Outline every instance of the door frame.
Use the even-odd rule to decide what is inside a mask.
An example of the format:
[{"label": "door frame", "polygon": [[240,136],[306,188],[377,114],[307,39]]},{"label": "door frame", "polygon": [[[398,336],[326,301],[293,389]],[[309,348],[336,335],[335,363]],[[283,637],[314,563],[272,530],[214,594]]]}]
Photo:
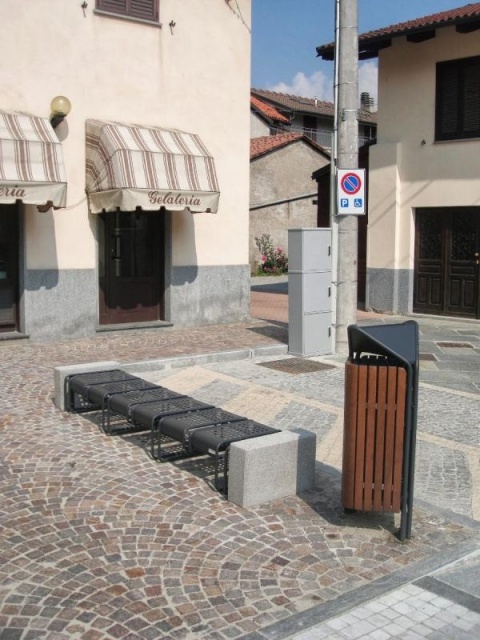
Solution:
[{"label": "door frame", "polygon": [[152,216],[154,231],[150,238],[153,255],[155,272],[152,276],[156,285],[157,305],[156,318],[147,320],[135,319],[122,320],[108,310],[107,299],[111,292],[110,285],[108,279],[111,275],[110,254],[110,242],[107,237],[109,226],[113,220],[112,216],[115,216],[115,212],[104,212],[98,215],[97,228],[98,274],[97,282],[98,286],[99,326],[120,326],[128,324],[150,324],[163,323],[165,315],[165,291],[166,287],[165,280],[166,263],[167,231],[166,216],[162,213],[139,210],[131,212],[117,212],[121,213],[138,213]]},{"label": "door frame", "polygon": [[[480,319],[480,260],[475,260],[475,252],[480,252],[480,207],[426,207],[415,210],[414,276],[413,305],[413,312]],[[474,217],[476,224],[475,246],[469,265],[462,261],[465,270],[462,274],[459,267],[451,257],[452,239],[454,216],[460,213]],[[439,245],[438,250],[440,255],[439,259],[420,259],[420,245],[421,239],[420,222],[421,216],[430,213],[438,218],[440,224],[437,239]],[[460,286],[473,279],[472,292],[472,312],[460,307],[457,312],[452,307],[451,297],[452,289],[452,280],[455,274],[458,279],[463,277],[463,281]],[[423,284],[422,295],[420,292],[422,275],[428,281],[428,285]],[[428,297],[427,301],[419,302],[419,296]]]},{"label": "door frame", "polygon": [[10,271],[13,275],[13,280],[11,288],[12,292],[12,303],[11,307],[12,315],[12,321],[0,324],[0,333],[7,333],[19,331],[20,313],[20,239],[22,231],[21,217],[22,211],[20,201],[13,204],[0,204],[0,215],[5,215],[2,209],[7,210],[10,220],[7,230],[7,239],[9,246],[9,261],[11,269]]}]

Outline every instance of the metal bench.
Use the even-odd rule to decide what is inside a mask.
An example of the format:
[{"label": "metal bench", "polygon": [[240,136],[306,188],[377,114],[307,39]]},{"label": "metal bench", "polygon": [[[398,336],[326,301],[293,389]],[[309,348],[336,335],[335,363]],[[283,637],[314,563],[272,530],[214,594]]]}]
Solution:
[{"label": "metal bench", "polygon": [[188,450],[191,432],[196,429],[209,426],[208,427],[218,424],[234,422],[245,420],[244,416],[239,416],[216,407],[212,407],[183,414],[175,415],[162,418],[159,425],[158,434],[162,433],[167,436],[180,442],[184,445]]},{"label": "metal bench", "polygon": [[[68,397],[68,405],[71,411],[89,411],[100,408],[102,412],[102,429],[107,433],[105,416],[106,417],[108,406],[113,396],[136,390],[153,390],[158,386],[120,370],[111,371],[97,372],[74,375],[65,380]],[[110,426],[110,419],[107,424]]]},{"label": "metal bench", "polygon": [[[102,409],[102,428],[107,435],[112,433],[111,416],[118,415],[135,427],[150,430],[150,447],[152,458],[163,461],[198,455],[208,455],[214,458],[214,487],[219,490],[219,465],[223,461],[223,487],[226,495],[228,491],[228,457],[230,445],[235,442],[280,432],[275,429],[194,399],[149,382],[118,369],[69,375],[65,377],[64,390],[68,411],[82,412]],[[181,445],[167,451],[161,449],[164,436]]]},{"label": "metal bench", "polygon": [[[169,416],[191,412],[202,409],[213,408],[213,406],[193,399],[187,396],[166,400],[133,405],[131,412],[131,423],[150,429],[151,435],[151,454],[154,459],[159,460],[163,460],[172,459],[172,457],[178,457],[179,453],[172,455],[161,452],[160,443],[161,434],[158,431],[161,419]],[[183,455],[187,454],[186,450]]]},{"label": "metal bench", "polygon": [[224,481],[223,488],[224,493],[228,496],[228,457],[230,445],[235,442],[271,434],[278,433],[278,430],[248,419],[221,424],[217,424],[207,427],[201,427],[191,431],[189,439],[189,446],[190,450],[209,455],[214,458],[215,479],[214,481],[216,490],[220,490],[218,481],[220,460],[223,459],[223,477]]},{"label": "metal bench", "polygon": [[161,419],[156,430],[158,454],[161,458],[161,436],[164,435],[181,443],[183,449],[187,455],[207,454],[214,458],[215,488],[219,491],[219,465],[223,457],[223,464],[224,492],[228,493],[228,451],[231,443],[242,440],[278,432],[278,430],[247,419],[245,417],[230,413],[218,408],[213,408],[194,411],[188,413],[165,417]]},{"label": "metal bench", "polygon": [[91,386],[103,384],[109,382],[130,380],[138,378],[119,369],[96,371],[66,376],[64,382],[65,403],[67,411],[76,412],[91,411],[100,407],[88,400],[88,391]]},{"label": "metal bench", "polygon": [[112,395],[108,398],[106,412],[106,429],[107,433],[111,433],[111,416],[116,415],[122,416],[127,422],[132,423],[132,412],[135,406],[142,404],[142,405],[165,400],[183,398],[187,396],[159,386],[153,388],[135,389]]}]

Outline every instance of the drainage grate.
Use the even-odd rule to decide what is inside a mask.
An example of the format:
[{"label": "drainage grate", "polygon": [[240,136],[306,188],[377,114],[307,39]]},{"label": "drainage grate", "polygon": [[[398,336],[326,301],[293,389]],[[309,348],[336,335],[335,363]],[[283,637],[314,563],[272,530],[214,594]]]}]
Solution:
[{"label": "drainage grate", "polygon": [[336,368],[332,365],[306,360],[301,358],[290,358],[281,360],[259,363],[259,366],[262,366],[286,373],[293,374],[311,373]]},{"label": "drainage grate", "polygon": [[472,344],[467,342],[436,342],[436,346],[443,348],[469,348],[473,349],[474,348]]},{"label": "drainage grate", "polygon": [[419,356],[419,360],[422,361],[436,361],[438,360],[436,356],[434,354],[428,353],[420,353]]}]

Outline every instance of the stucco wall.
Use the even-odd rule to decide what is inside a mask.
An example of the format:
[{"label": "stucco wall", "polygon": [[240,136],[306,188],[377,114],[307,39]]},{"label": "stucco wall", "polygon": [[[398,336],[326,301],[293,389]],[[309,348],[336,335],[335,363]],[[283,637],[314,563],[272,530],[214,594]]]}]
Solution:
[{"label": "stucco wall", "polygon": [[[0,56],[3,61],[0,110],[23,111],[48,118],[51,101],[55,95],[66,95],[72,103],[72,111],[56,131],[62,144],[68,183],[67,208],[40,214],[34,206],[24,206],[20,302],[22,330],[41,337],[92,333],[96,329],[98,307],[96,217],[89,213],[85,190],[85,121],[89,118],[178,129],[198,134],[214,158],[221,195],[218,214],[176,212],[172,218],[168,268],[197,270],[204,267],[222,274],[235,267],[237,275],[248,273],[248,231],[250,108],[250,22],[251,0],[238,0],[234,3],[208,0],[160,0],[160,26],[95,13],[95,0],[83,9],[79,0],[1,0],[0,20],[4,27],[0,44]],[[204,292],[211,287],[204,299],[212,300],[212,311],[188,312],[190,324],[244,319],[249,307],[244,295],[245,283],[240,281],[227,293],[211,278],[191,283],[190,289]],[[221,313],[225,295],[238,297],[237,311]],[[175,304],[173,291],[171,309],[184,310],[185,305]],[[186,319],[178,316],[167,318],[180,324]]]},{"label": "stucco wall", "polygon": [[270,234],[275,245],[287,249],[289,228],[308,227],[316,226],[317,207],[313,202],[316,198],[316,182],[311,179],[312,172],[328,164],[328,158],[304,141],[301,140],[251,161],[250,206],[275,202],[304,195],[309,196],[302,199],[283,203],[274,204],[250,211],[250,264],[252,269],[260,257],[254,238],[266,233]]},{"label": "stucco wall", "polygon": [[[403,291],[401,307],[405,310],[411,310],[413,295],[411,284],[414,256],[415,209],[421,207],[478,206],[480,202],[479,162],[480,140],[453,141],[436,143],[434,139],[435,115],[435,88],[436,62],[465,57],[480,55],[480,41],[477,33],[459,34],[452,28],[437,29],[436,37],[421,43],[408,43],[405,38],[394,39],[392,47],[381,51],[379,59],[379,101],[377,145],[370,148],[369,195],[369,214],[367,268],[384,282],[392,280],[387,272],[394,269],[403,274],[401,280],[408,283],[408,292]],[[372,283],[368,305],[374,307],[372,292],[377,289],[376,297],[385,298]]]},{"label": "stucco wall", "polygon": [[[94,235],[85,197],[85,119],[91,118],[175,128],[198,133],[215,159],[221,193],[219,214],[180,215],[173,232],[173,265],[201,264],[208,265],[243,264],[247,263],[249,151],[250,0],[239,0],[235,5],[207,0],[192,0],[188,3],[166,0],[160,2],[161,27],[95,14],[93,0],[84,11],[80,2],[61,0],[3,0],[0,4],[0,20],[4,26],[0,43],[1,58],[9,63],[3,65],[0,109],[21,110],[48,117],[50,101],[56,95],[66,95],[72,102],[72,112],[56,132],[62,140],[68,180],[68,210],[40,215],[33,206],[26,211],[26,260],[28,268],[94,268],[96,263]],[[223,240],[212,245],[212,235]],[[236,136],[230,135],[234,122]],[[173,19],[175,27],[168,27]]]},{"label": "stucco wall", "polygon": [[256,114],[253,112],[251,112],[250,119],[250,134],[251,138],[261,137],[266,136],[270,134],[270,129],[267,123],[263,120]]}]

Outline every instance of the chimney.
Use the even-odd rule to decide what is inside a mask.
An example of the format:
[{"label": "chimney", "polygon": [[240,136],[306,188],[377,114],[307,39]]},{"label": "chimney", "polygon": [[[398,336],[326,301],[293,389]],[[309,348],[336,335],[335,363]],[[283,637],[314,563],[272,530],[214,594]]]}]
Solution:
[{"label": "chimney", "polygon": [[374,101],[373,99],[368,92],[362,92],[360,97],[361,105],[361,109],[366,111],[371,112],[373,111]]}]

